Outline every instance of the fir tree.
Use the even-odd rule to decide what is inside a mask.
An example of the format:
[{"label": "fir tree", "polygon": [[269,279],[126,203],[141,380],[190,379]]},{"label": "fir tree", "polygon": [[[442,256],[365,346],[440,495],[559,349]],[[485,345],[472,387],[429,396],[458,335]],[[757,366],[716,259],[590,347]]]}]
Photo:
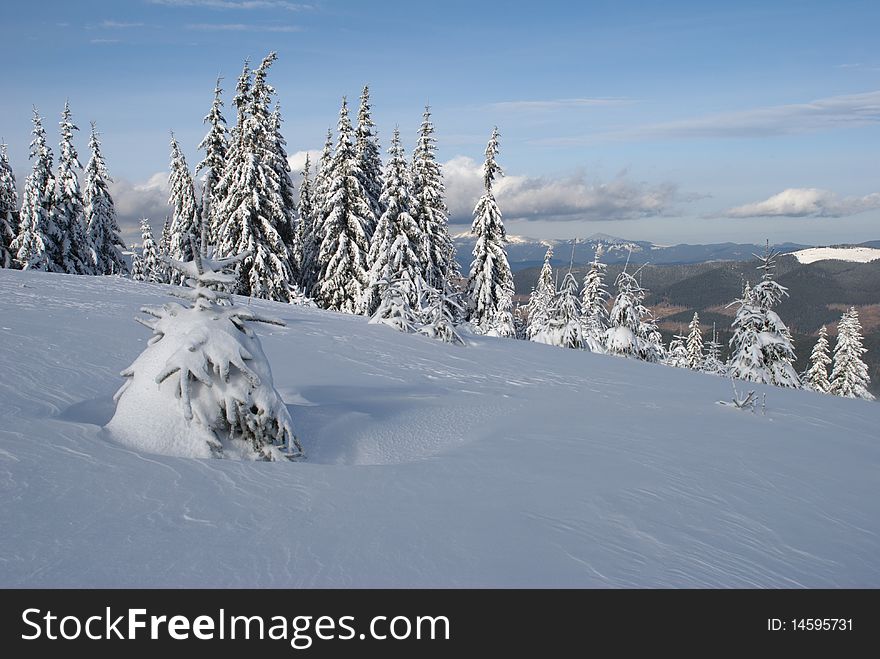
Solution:
[{"label": "fir tree", "polygon": [[313,218],[310,240],[307,249],[311,254],[309,280],[304,282],[307,286],[304,290],[311,291],[314,298],[317,291],[321,274],[320,259],[320,250],[324,235],[324,221],[327,214],[328,204],[327,197],[331,174],[333,155],[333,134],[332,129],[328,128],[322,152],[316,167],[314,183],[312,191]]},{"label": "fir tree", "polygon": [[314,297],[323,308],[352,313],[361,313],[365,291],[368,285],[368,260],[369,244],[364,230],[371,212],[360,178],[359,163],[352,140],[352,128],[349,117],[346,99],[343,98],[339,119],[337,145],[326,181],[325,208],[321,231],[321,243],[318,255],[319,275]]},{"label": "fir tree", "polygon": [[418,328],[418,332],[434,339],[458,345],[464,345],[464,341],[456,331],[455,327],[458,319],[464,311],[460,303],[459,295],[450,289],[448,283],[444,282],[444,287],[440,290],[433,288],[427,288],[428,298],[422,313],[424,324]]},{"label": "fir tree", "polygon": [[146,281],[146,278],[143,266],[143,260],[139,253],[135,252],[132,257],[132,263],[130,273],[130,277],[133,281],[137,281],[141,282]]},{"label": "fir tree", "polygon": [[272,151],[268,156],[273,159],[273,165],[277,181],[279,199],[284,215],[283,221],[279,225],[279,233],[281,238],[288,250],[292,284],[300,281],[303,256],[303,245],[300,239],[301,231],[299,226],[302,220],[297,217],[297,194],[291,178],[291,171],[286,150],[286,142],[281,133],[282,118],[279,104],[277,102],[270,116]]},{"label": "fir tree", "polygon": [[687,338],[680,334],[675,334],[670,342],[664,361],[665,364],[676,368],[689,368],[688,361],[688,351],[686,346]]},{"label": "fir tree", "polygon": [[367,315],[373,315],[381,302],[387,282],[405,278],[411,284],[405,288],[410,296],[406,300],[414,311],[418,310],[418,292],[425,287],[419,255],[421,233],[411,215],[412,200],[410,196],[409,176],[403,148],[400,142],[399,130],[395,129],[388,152],[390,156],[379,204],[385,209],[374,232],[368,259],[371,265],[368,277],[369,282],[364,301],[364,310]]},{"label": "fir tree", "polygon": [[832,360],[829,354],[829,345],[826,327],[823,325],[820,329],[818,339],[812,351],[810,358],[810,367],[804,374],[802,379],[806,388],[822,393],[830,393],[830,384],[828,370],[828,366],[832,364]]},{"label": "fir tree", "polygon": [[632,274],[624,270],[618,276],[615,281],[618,292],[609,315],[609,327],[606,331],[605,340],[606,351],[611,354],[654,362],[658,361],[663,354],[662,343],[658,345],[658,334],[651,311],[643,304],[647,291],[643,289]]},{"label": "fir tree", "polygon": [[227,156],[224,173],[216,188],[223,201],[216,209],[219,218],[216,251],[220,258],[245,254],[238,266],[239,279],[234,292],[254,297],[289,302],[294,279],[290,264],[290,255],[283,237],[290,226],[279,171],[277,133],[269,108],[273,91],[266,81],[267,71],[276,58],[274,51],[268,55],[253,73],[252,83],[248,83],[247,64],[238,85],[238,91],[234,103],[238,109],[240,125],[236,126]]},{"label": "fir tree", "polygon": [[867,390],[870,383],[867,367],[862,358],[867,351],[863,346],[862,341],[861,326],[856,309],[852,306],[849,311],[844,313],[838,325],[838,331],[837,340],[834,352],[834,366],[832,371],[829,392],[835,395],[851,398],[858,398],[866,400],[873,400],[874,396]]},{"label": "fir tree", "polygon": [[608,315],[606,306],[608,299],[608,294],[604,280],[606,265],[599,260],[602,254],[602,248],[601,243],[597,248],[589,271],[584,279],[581,303],[582,313],[582,334],[584,348],[594,352],[605,352],[605,333],[608,328]]},{"label": "fir tree", "polygon": [[717,331],[713,322],[712,340],[706,343],[706,355],[704,361],[703,368],[704,372],[725,377],[727,377],[727,368],[721,357],[721,345],[717,340]]},{"label": "fir tree", "polygon": [[7,144],[0,144],[0,268],[12,268],[14,264],[14,253],[12,249],[12,243],[18,233],[19,227],[19,203],[15,177],[8,159]]},{"label": "fir tree", "polygon": [[569,348],[581,349],[583,344],[581,320],[582,314],[581,306],[578,294],[579,288],[576,280],[570,269],[565,276],[558,292],[554,297],[549,314],[548,331],[552,339],[553,345]]},{"label": "fir tree", "polygon": [[91,258],[92,248],[88,237],[83,199],[77,170],[82,170],[73,141],[73,131],[80,130],[72,121],[69,103],[66,102],[59,125],[61,138],[59,149],[58,170],[56,178],[55,219],[62,237],[58,246],[61,250],[55,255],[56,263],[62,266],[64,271],[70,274],[95,274],[96,268]]},{"label": "fir tree", "polygon": [[301,248],[301,261],[299,281],[302,291],[310,291],[314,283],[314,265],[316,248],[315,239],[315,212],[312,183],[310,176],[310,169],[311,165],[310,158],[307,152],[302,173],[302,179],[300,184],[298,213],[299,217],[297,225],[297,241]]},{"label": "fir tree", "polygon": [[138,320],[153,331],[153,336],[142,354],[122,373],[126,381],[114,397],[117,402],[116,413],[107,426],[112,436],[130,445],[141,446],[167,454],[200,457],[234,457],[253,460],[274,460],[301,457],[302,449],[294,434],[289,413],[273,384],[271,369],[251,324],[256,322],[284,325],[281,321],[259,316],[248,307],[235,306],[224,290],[235,283],[238,276],[224,272],[244,256],[218,261],[200,258],[196,240],[192,238],[194,261],[184,263],[172,260],[171,265],[183,274],[188,287],[175,295],[189,301],[189,306],[173,303],[141,309],[150,317]]},{"label": "fir tree", "polygon": [[384,211],[381,199],[383,187],[382,165],[378,140],[371,114],[369,87],[365,85],[361,94],[355,133],[355,151],[359,165],[359,178],[372,214],[365,218],[364,232],[370,241],[378,221]]},{"label": "fir tree", "polygon": [[421,259],[423,264],[423,277],[429,286],[440,289],[443,281],[455,281],[462,277],[455,257],[455,246],[449,234],[448,221],[448,211],[444,200],[445,192],[440,166],[436,159],[436,143],[430,109],[426,105],[412,161],[412,182],[413,216],[422,233],[423,239]]},{"label": "fir tree", "polygon": [[167,267],[163,258],[164,255],[160,254],[158,247],[155,242],[150,224],[147,219],[141,219],[140,223],[141,233],[141,268],[144,281],[155,283],[167,283]]},{"label": "fir tree", "polygon": [[740,306],[733,323],[734,334],[730,342],[732,356],[729,368],[732,376],[740,379],[788,387],[800,388],[800,380],[792,365],[796,361],[790,332],[773,309],[788,294],[786,288],[774,281],[775,259],[776,255],[768,246],[758,268],[763,271],[762,280],[735,303]]},{"label": "fir tree", "polygon": [[468,294],[470,302],[470,321],[483,332],[509,336],[514,334],[511,315],[509,328],[504,323],[511,312],[512,298],[514,291],[513,278],[505,250],[506,236],[500,211],[492,191],[495,176],[503,174],[496,162],[499,132],[495,127],[486,149],[486,158],[483,168],[484,191],[475,208],[472,232],[476,239],[468,284]]},{"label": "fir tree", "polygon": [[698,371],[702,371],[704,362],[703,351],[703,342],[698,313],[696,311],[689,326],[689,332],[686,344],[686,367]]},{"label": "fir tree", "polygon": [[[194,257],[193,244],[197,246],[201,235],[200,213],[196,199],[192,177],[184,156],[176,139],[172,133],[171,142],[171,157],[169,181],[170,194],[168,203],[172,208],[168,257],[183,262],[191,261]],[[172,283],[180,285],[184,283],[184,275],[179,271],[173,271],[170,278]]]},{"label": "fir tree", "polygon": [[526,330],[526,337],[532,341],[542,343],[550,343],[548,331],[548,323],[550,316],[550,308],[556,293],[551,262],[553,255],[553,249],[551,245],[545,253],[544,262],[535,287],[531,293],[527,307],[528,323]]},{"label": "fir tree", "polygon": [[53,173],[53,158],[51,150],[47,144],[45,132],[40,116],[34,107],[33,116],[33,139],[30,145],[30,158],[33,162],[32,170],[27,178],[23,192],[18,234],[11,245],[16,260],[22,268],[56,272],[67,272],[59,257],[62,247],[63,236],[55,220],[55,181]]},{"label": "fir tree", "polygon": [[108,186],[112,180],[107,170],[101,150],[95,125],[92,122],[89,144],[91,155],[87,165],[83,197],[89,242],[91,246],[91,260],[98,275],[126,274],[127,269],[121,250],[126,248],[121,238],[114,203]]},{"label": "fir tree", "polygon": [[209,112],[202,122],[209,125],[209,130],[197,148],[205,153],[204,157],[196,166],[196,175],[203,171],[200,210],[201,236],[200,240],[203,253],[207,253],[207,247],[216,243],[212,218],[212,207],[214,203],[214,190],[224,170],[229,137],[225,119],[222,112],[223,103],[222,98],[223,90],[221,86],[222,77],[218,77],[215,85],[213,102]]},{"label": "fir tree", "polygon": [[416,331],[419,319],[410,302],[411,298],[418,295],[413,282],[404,277],[394,277],[390,279],[381,281],[378,287],[382,292],[378,307],[370,318],[369,323],[374,324],[385,324],[407,334]]}]

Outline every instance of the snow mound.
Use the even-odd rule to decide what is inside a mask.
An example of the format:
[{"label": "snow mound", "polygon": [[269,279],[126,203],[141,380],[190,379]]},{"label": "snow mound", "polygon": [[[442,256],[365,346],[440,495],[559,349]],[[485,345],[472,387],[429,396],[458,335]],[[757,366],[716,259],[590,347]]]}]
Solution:
[{"label": "snow mound", "polygon": [[862,263],[866,263],[880,259],[880,249],[865,247],[842,247],[838,248],[826,247],[817,247],[800,250],[792,253],[799,262],[803,264],[808,264],[824,260],[836,260]]}]

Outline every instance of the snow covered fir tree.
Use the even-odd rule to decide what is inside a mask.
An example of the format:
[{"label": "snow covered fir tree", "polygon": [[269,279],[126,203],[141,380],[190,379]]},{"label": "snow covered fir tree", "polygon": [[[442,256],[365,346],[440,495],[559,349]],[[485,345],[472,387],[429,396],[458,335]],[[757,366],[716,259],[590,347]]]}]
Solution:
[{"label": "snow covered fir tree", "polygon": [[286,207],[289,191],[285,191],[286,183],[281,177],[282,166],[278,161],[278,145],[274,128],[277,118],[273,119],[270,109],[274,91],[267,81],[268,71],[277,56],[271,52],[252,73],[246,63],[239,79],[233,104],[237,108],[238,119],[231,138],[223,175],[214,188],[214,194],[223,200],[213,200],[212,234],[216,240],[215,253],[217,257],[230,257],[241,253],[248,254],[239,264],[235,292],[246,296],[286,302],[291,300],[291,287],[295,286],[289,249],[283,238],[290,233],[290,219],[294,210]]},{"label": "snow covered fir tree", "polygon": [[442,288],[443,282],[457,281],[461,276],[455,256],[455,246],[449,234],[448,221],[448,211],[445,201],[445,189],[440,166],[436,159],[436,139],[434,135],[435,129],[431,117],[430,108],[426,105],[412,159],[412,180],[413,216],[423,236],[422,252],[423,278],[428,284],[438,290]]},{"label": "snow covered fir tree", "polygon": [[215,84],[214,98],[209,112],[202,121],[209,126],[208,132],[198,146],[199,150],[204,151],[204,157],[196,166],[196,174],[202,173],[201,182],[200,221],[200,239],[203,254],[206,250],[208,245],[215,245],[216,239],[212,231],[212,209],[215,196],[214,190],[224,171],[229,138],[225,118],[222,112],[223,103],[222,96],[223,90],[221,86],[222,77],[218,77]]},{"label": "snow covered fir tree", "polygon": [[[172,135],[171,142],[171,157],[169,181],[169,204],[172,208],[167,253],[170,258],[180,261],[191,261],[194,255],[193,249],[198,247],[198,243],[192,241],[193,236],[200,240],[201,233],[199,209],[193,179],[177,139]],[[183,284],[185,278],[183,272],[173,271],[171,275],[171,283]]]},{"label": "snow covered fir tree", "polygon": [[515,332],[512,315],[512,299],[514,291],[513,277],[505,250],[506,236],[501,214],[492,189],[496,177],[503,174],[496,161],[499,148],[499,133],[496,126],[485,150],[485,161],[482,168],[484,192],[476,204],[471,232],[476,238],[468,283],[469,319],[473,326],[485,334],[500,336],[513,336]]},{"label": "snow covered fir tree", "polygon": [[790,332],[773,308],[788,295],[786,288],[774,280],[776,254],[768,245],[758,267],[763,272],[761,281],[751,289],[746,283],[742,297],[734,303],[739,305],[732,326],[734,333],[730,341],[731,356],[728,368],[731,376],[739,379],[785,387],[799,388],[802,384],[792,364],[796,359]]},{"label": "snow covered fir tree", "polygon": [[259,315],[249,307],[235,306],[224,290],[235,283],[237,275],[225,271],[246,258],[246,254],[216,261],[202,258],[197,249],[191,248],[194,259],[187,262],[171,260],[172,267],[184,276],[186,288],[175,294],[190,304],[167,303],[159,307],[142,307],[148,318],[137,319],[154,333],[145,351],[121,374],[127,379],[115,396],[117,411],[105,427],[117,441],[147,452],[188,457],[219,457],[248,460],[294,459],[303,457],[302,447],[295,435],[288,410],[274,386],[270,366],[251,323],[283,325],[280,321]]},{"label": "snow covered fir tree", "polygon": [[53,154],[47,143],[45,130],[39,113],[34,108],[33,117],[33,139],[30,145],[30,158],[33,162],[31,172],[27,177],[22,195],[22,205],[19,218],[19,231],[11,245],[16,260],[21,268],[57,272],[69,272],[62,253],[63,245],[63,236],[55,218],[55,178],[53,172]]},{"label": "snow covered fir tree", "polygon": [[53,213],[61,238],[57,245],[59,256],[67,274],[95,274],[96,270],[91,257],[92,247],[88,238],[84,204],[78,173],[83,169],[73,142],[73,132],[79,128],[72,122],[70,106],[66,102],[59,125],[61,136]]},{"label": "snow covered fir tree", "polygon": [[313,296],[324,308],[357,314],[362,312],[365,293],[369,283],[368,266],[369,245],[368,240],[368,229],[375,221],[360,170],[360,161],[352,140],[352,130],[346,99],[343,98],[337,130],[338,134],[335,151],[327,172],[322,174],[326,188],[322,192],[321,241],[317,257],[317,281]]},{"label": "snow covered fir tree", "polygon": [[386,169],[383,188],[378,203],[384,210],[374,232],[368,259],[372,265],[368,274],[368,284],[364,295],[363,308],[366,315],[373,315],[380,306],[388,286],[393,282],[397,282],[398,294],[402,296],[401,302],[407,304],[414,314],[419,312],[420,292],[427,286],[422,276],[421,258],[422,234],[411,214],[412,204],[408,169],[403,148],[401,144],[399,131],[395,129],[389,151],[389,161]]},{"label": "snow covered fir tree", "polygon": [[114,202],[108,186],[112,181],[106,166],[96,128],[92,122],[89,143],[91,156],[86,167],[83,195],[84,211],[92,267],[95,274],[102,275],[125,274],[128,270],[121,252],[126,246],[121,237]]},{"label": "snow covered fir tree", "polygon": [[829,393],[839,396],[869,400],[873,400],[874,396],[868,391],[870,380],[867,367],[863,360],[863,356],[866,350],[863,346],[862,328],[856,309],[852,306],[841,318],[838,324],[838,333],[834,353],[834,365],[830,380]]},{"label": "snow covered fir tree", "polygon": [[584,348],[593,352],[604,353],[606,333],[608,326],[608,313],[607,308],[608,294],[604,279],[605,275],[606,265],[600,261],[602,254],[602,247],[601,242],[597,247],[594,258],[584,279],[581,301],[582,318],[581,323],[581,331]]},{"label": "snow covered fir tree", "polygon": [[618,291],[609,314],[609,326],[605,334],[605,350],[609,354],[653,362],[661,361],[663,355],[662,344],[658,343],[659,334],[651,311],[644,303],[646,291],[638,282],[633,274],[624,269],[615,280],[615,285]]},{"label": "snow covered fir tree", "polygon": [[703,370],[704,358],[704,353],[702,334],[698,313],[696,311],[689,326],[689,332],[686,342],[686,367],[698,371]]},{"label": "snow covered fir tree", "polygon": [[141,233],[141,253],[136,255],[138,268],[136,277],[133,263],[132,274],[133,279],[155,283],[168,283],[167,266],[159,252],[158,247],[154,239],[151,227],[147,219],[142,219],[140,223]]},{"label": "snow covered fir tree", "polygon": [[13,268],[15,258],[12,246],[13,241],[18,233],[19,219],[19,210],[18,195],[14,173],[8,159],[7,144],[0,144],[0,268]]},{"label": "snow covered fir tree", "polygon": [[551,306],[556,293],[551,262],[553,255],[552,246],[547,249],[535,288],[531,292],[527,306],[528,322],[526,330],[526,335],[528,339],[535,342],[552,344],[548,331],[548,327]]},{"label": "snow covered fir tree", "polygon": [[821,393],[830,393],[830,385],[828,367],[833,363],[829,353],[829,345],[826,327],[823,325],[820,329],[817,341],[811,353],[810,360],[810,366],[807,371],[803,374],[802,379],[805,388]]}]

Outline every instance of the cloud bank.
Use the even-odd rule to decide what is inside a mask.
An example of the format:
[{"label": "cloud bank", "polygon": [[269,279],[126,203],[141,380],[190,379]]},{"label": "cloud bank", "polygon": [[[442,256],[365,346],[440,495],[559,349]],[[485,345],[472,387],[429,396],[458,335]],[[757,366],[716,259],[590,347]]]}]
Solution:
[{"label": "cloud bank", "polygon": [[747,204],[730,209],[723,213],[722,217],[737,218],[766,217],[818,217],[835,218],[849,216],[880,208],[880,193],[873,193],[860,197],[841,197],[831,191],[813,188],[789,188],[763,201]]},{"label": "cloud bank", "polygon": [[[527,220],[581,221],[626,220],[662,215],[678,200],[677,187],[670,183],[651,185],[630,180],[623,173],[608,183],[590,182],[581,174],[559,179],[538,178],[523,176],[505,176],[496,182],[495,194],[505,218]],[[470,223],[474,206],[483,192],[481,164],[468,157],[458,156],[442,164],[451,222]]]}]

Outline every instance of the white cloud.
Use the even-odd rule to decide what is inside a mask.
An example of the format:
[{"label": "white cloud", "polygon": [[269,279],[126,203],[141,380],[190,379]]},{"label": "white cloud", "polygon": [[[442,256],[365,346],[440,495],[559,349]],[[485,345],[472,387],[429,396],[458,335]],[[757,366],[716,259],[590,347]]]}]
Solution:
[{"label": "white cloud", "polygon": [[130,28],[143,27],[145,24],[141,22],[124,22],[112,20],[104,20],[94,26],[88,26],[93,27],[111,29],[126,29]]},{"label": "white cloud", "polygon": [[231,24],[222,24],[203,23],[199,24],[192,24],[185,26],[188,30],[211,31],[240,31],[290,33],[302,31],[302,27],[290,25],[272,25],[250,24],[237,23]]},{"label": "white cloud", "polygon": [[129,237],[137,234],[140,218],[149,218],[154,229],[160,229],[164,220],[170,209],[167,203],[168,197],[168,172],[157,172],[143,183],[135,183],[122,179],[115,180],[110,187],[122,232]]},{"label": "white cloud", "polygon": [[[670,183],[652,186],[628,179],[624,173],[607,183],[590,182],[581,174],[558,179],[535,178],[523,176],[504,176],[496,182],[495,194],[505,218],[527,220],[583,221],[624,220],[663,215],[678,198],[676,186]],[[453,221],[465,222],[470,220],[473,208],[483,191],[481,165],[468,157],[458,156],[443,164],[443,172],[447,193],[447,202]]]},{"label": "white cloud", "polygon": [[647,125],[587,136],[554,138],[534,141],[541,144],[574,145],[592,142],[603,139],[636,140],[700,138],[755,138],[818,132],[839,128],[871,125],[880,123],[880,90],[858,94],[829,97],[815,100],[805,103],[770,106],[669,122]]},{"label": "white cloud", "polygon": [[763,201],[744,205],[727,210],[721,215],[732,218],[767,217],[829,217],[833,218],[854,215],[866,211],[880,208],[880,193],[872,193],[862,197],[841,197],[830,191],[813,188],[789,188]]},{"label": "white cloud", "polygon": [[300,11],[312,9],[311,5],[294,3],[283,0],[149,0],[153,4],[177,7],[201,7],[225,10],[246,10],[279,9],[294,11]]},{"label": "white cloud", "polygon": [[502,111],[546,111],[595,107],[619,106],[634,103],[633,99],[613,98],[585,98],[538,100],[522,100],[498,102],[488,105],[492,109]]},{"label": "white cloud", "polygon": [[288,162],[293,172],[302,172],[305,165],[305,160],[307,154],[310,160],[310,171],[313,178],[316,166],[320,158],[321,154],[321,150],[308,150],[306,151],[298,151],[288,156]]}]

